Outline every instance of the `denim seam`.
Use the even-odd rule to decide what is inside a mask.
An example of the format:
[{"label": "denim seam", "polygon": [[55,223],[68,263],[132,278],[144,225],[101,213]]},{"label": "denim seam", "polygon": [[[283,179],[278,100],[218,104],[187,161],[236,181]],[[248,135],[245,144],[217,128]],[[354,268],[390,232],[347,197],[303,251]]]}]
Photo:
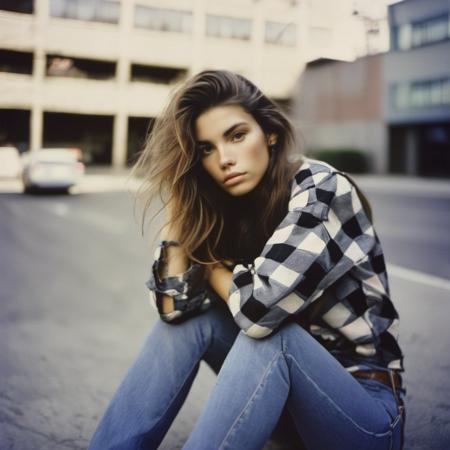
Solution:
[{"label": "denim seam", "polygon": [[251,405],[253,402],[257,394],[260,390],[264,383],[267,379],[272,371],[273,367],[275,366],[275,362],[284,352],[280,351],[275,354],[267,368],[261,378],[258,382],[257,386],[254,391],[247,403],[242,410],[231,426],[228,432],[224,438],[218,450],[225,450],[227,442],[227,440],[231,435],[239,421]]},{"label": "denim seam", "polygon": [[371,436],[378,437],[382,437],[389,436],[392,432],[391,424],[389,425],[389,429],[382,433],[377,433],[367,430],[354,421],[351,417],[324,392],[315,382],[301,367],[297,362],[293,356],[293,355],[288,354],[285,356],[289,357],[300,371],[315,387],[336,409],[338,411],[346,418],[356,427],[362,432]]}]

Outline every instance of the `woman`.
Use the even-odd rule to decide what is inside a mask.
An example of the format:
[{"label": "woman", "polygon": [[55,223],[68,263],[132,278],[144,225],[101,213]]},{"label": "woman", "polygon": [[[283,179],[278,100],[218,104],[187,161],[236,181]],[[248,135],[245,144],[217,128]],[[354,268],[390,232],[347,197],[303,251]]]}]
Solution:
[{"label": "woman", "polygon": [[111,402],[92,439],[90,449],[118,449],[157,448],[184,401],[203,359],[218,373],[218,379],[183,449],[259,449],[288,422],[295,448],[320,449],[398,449],[402,448],[404,390],[401,386],[402,354],[397,342],[398,315],[390,299],[383,253],[372,224],[369,203],[349,178],[325,162],[304,158],[296,162],[289,161],[289,150],[294,149],[292,127],[281,111],[246,78],[226,71],[204,71],[186,82],[175,94],[153,130],[136,167],[149,177],[148,199],[160,192],[166,205],[167,219],[147,286],[160,317]]}]

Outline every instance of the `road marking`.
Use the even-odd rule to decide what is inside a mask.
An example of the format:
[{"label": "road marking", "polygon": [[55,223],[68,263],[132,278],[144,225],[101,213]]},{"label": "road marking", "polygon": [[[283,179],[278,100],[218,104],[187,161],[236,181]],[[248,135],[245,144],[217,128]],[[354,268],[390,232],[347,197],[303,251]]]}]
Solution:
[{"label": "road marking", "polygon": [[396,277],[409,281],[426,285],[431,287],[438,288],[450,291],[450,280],[444,278],[438,277],[414,270],[392,264],[387,264],[388,273]]}]

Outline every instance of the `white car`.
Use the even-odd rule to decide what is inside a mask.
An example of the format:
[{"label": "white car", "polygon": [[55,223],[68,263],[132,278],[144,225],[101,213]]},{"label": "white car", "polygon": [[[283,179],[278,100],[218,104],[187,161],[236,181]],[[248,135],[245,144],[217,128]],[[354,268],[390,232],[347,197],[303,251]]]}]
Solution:
[{"label": "white car", "polygon": [[55,149],[41,149],[29,152],[23,156],[23,164],[22,179],[25,193],[46,189],[61,190],[67,191],[70,187],[75,185],[79,182],[83,175],[85,170],[84,164],[80,161],[81,153],[80,149],[73,149],[63,148]]},{"label": "white car", "polygon": [[22,169],[22,164],[19,152],[17,148],[13,146],[5,146],[0,148],[0,178],[15,178],[19,177]]}]

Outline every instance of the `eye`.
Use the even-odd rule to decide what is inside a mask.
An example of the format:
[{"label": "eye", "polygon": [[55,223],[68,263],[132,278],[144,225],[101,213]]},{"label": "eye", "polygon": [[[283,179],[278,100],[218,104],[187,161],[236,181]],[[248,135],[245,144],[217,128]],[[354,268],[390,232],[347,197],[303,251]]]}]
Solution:
[{"label": "eye", "polygon": [[207,144],[202,144],[198,146],[198,150],[201,156],[206,156],[210,154],[211,154],[213,149],[211,145]]},{"label": "eye", "polygon": [[232,142],[238,142],[242,141],[245,137],[246,133],[242,131],[235,133],[232,138]]}]

